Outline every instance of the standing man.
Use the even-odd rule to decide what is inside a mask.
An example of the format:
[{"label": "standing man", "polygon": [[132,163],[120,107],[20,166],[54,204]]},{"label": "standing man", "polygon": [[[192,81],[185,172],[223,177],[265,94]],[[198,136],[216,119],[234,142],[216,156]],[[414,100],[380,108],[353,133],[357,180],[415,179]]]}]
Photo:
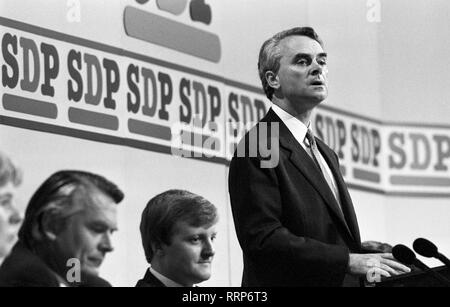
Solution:
[{"label": "standing man", "polygon": [[16,188],[21,182],[21,174],[8,157],[0,152],[0,266],[1,266],[5,258],[9,253],[17,240],[17,235],[22,218],[16,206]]},{"label": "standing man", "polygon": [[117,204],[121,202],[124,196],[117,186],[101,176],[87,172],[75,171],[60,171],[49,177],[33,195],[27,207],[23,224],[19,232],[19,241],[14,247],[11,254],[5,261],[0,269],[0,286],[36,286],[40,287],[77,286],[104,286],[110,285],[97,277],[99,269],[107,253],[113,250],[111,239],[112,233],[117,230]]},{"label": "standing man", "polygon": [[147,205],[143,212],[140,226],[141,236],[146,258],[150,266],[143,279],[139,280],[136,287],[189,287],[209,279],[211,275],[211,267],[214,255],[214,241],[216,237],[216,225],[218,221],[217,208],[207,200],[200,196],[187,191],[179,190],[169,190],[152,198]]},{"label": "standing man", "polygon": [[[361,246],[359,230],[352,202],[339,168],[339,162],[335,153],[320,140],[314,137],[310,125],[311,113],[327,96],[327,55],[323,49],[323,43],[311,27],[298,27],[278,33],[264,43],[260,50],[258,66],[260,78],[266,95],[274,104],[267,114],[253,129],[240,143],[230,165],[229,180],[229,190],[235,226],[244,257],[243,286],[356,286],[360,284],[358,277],[365,276],[370,269],[375,269],[384,277],[410,271],[407,267],[395,261],[391,254],[360,254]],[[271,132],[273,124],[279,128],[279,135],[264,134],[268,139],[258,139],[256,145],[262,142],[269,144],[274,137],[279,144],[278,164],[271,167],[262,167],[264,159],[247,154],[242,157],[242,147],[247,150],[256,144],[247,136],[260,135],[261,128]],[[369,266],[374,263],[378,263],[376,269]]]}]

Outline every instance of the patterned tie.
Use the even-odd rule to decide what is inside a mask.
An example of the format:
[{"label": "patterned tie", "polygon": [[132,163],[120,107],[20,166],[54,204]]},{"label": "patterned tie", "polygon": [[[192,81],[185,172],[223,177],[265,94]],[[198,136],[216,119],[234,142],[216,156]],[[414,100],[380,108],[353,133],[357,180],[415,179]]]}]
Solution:
[{"label": "patterned tie", "polygon": [[331,179],[329,174],[326,170],[325,166],[324,166],[321,158],[320,157],[320,153],[317,146],[314,136],[311,130],[308,128],[305,140],[305,145],[311,150],[307,150],[307,152],[313,160],[321,172],[329,186],[334,196],[338,203],[341,210],[342,211],[339,192],[337,188],[334,184],[332,179]]}]

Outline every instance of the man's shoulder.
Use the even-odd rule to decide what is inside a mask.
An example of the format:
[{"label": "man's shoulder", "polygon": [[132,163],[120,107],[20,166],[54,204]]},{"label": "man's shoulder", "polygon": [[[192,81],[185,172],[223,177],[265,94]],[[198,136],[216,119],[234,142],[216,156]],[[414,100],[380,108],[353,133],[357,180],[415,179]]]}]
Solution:
[{"label": "man's shoulder", "polygon": [[267,146],[270,145],[269,140],[274,137],[278,138],[278,130],[274,127],[279,124],[280,120],[274,111],[270,109],[263,118],[262,118],[246,131],[237,144],[234,153],[233,158],[239,157],[239,153],[251,151],[250,146],[257,146],[258,148],[265,145],[266,147],[264,149],[268,148]]},{"label": "man's shoulder", "polygon": [[11,253],[0,267],[0,286],[10,286],[14,287],[21,286],[58,286],[58,282],[52,271],[50,269],[42,260],[21,244],[19,242],[13,249]]},{"label": "man's shoulder", "polygon": [[145,276],[137,282],[137,283],[135,287],[164,287],[166,286],[149,271],[151,270],[147,270]]}]

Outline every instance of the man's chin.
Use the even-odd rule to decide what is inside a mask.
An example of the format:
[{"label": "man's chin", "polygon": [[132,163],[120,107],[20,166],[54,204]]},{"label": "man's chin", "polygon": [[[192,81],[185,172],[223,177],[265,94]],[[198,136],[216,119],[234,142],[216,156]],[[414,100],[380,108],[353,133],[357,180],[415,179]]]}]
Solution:
[{"label": "man's chin", "polygon": [[316,106],[323,102],[327,97],[327,95],[314,95],[311,100],[313,105]]},{"label": "man's chin", "polygon": [[211,272],[209,271],[207,272],[198,272],[197,277],[196,275],[197,279],[196,283],[199,283],[207,280],[210,279],[211,275]]},{"label": "man's chin", "polygon": [[314,89],[309,93],[312,98],[318,100],[322,101],[323,100],[327,98],[328,94],[328,89],[318,87],[320,88]]},{"label": "man's chin", "polygon": [[98,276],[99,274],[99,268],[97,267],[88,266],[84,266],[81,270],[82,275],[87,275]]},{"label": "man's chin", "polygon": [[308,93],[307,95],[299,96],[296,101],[300,101],[304,107],[309,108],[313,108],[318,105],[328,97],[326,90],[325,92],[316,92]]}]

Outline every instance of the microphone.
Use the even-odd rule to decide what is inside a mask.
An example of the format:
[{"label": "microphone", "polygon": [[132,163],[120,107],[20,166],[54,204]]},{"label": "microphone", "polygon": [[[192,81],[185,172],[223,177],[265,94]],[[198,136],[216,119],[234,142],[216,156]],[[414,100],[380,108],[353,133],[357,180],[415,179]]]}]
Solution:
[{"label": "microphone", "polygon": [[423,238],[419,238],[414,241],[413,246],[414,250],[419,254],[425,257],[431,258],[429,257],[431,257],[439,259],[442,262],[449,268],[450,268],[450,261],[447,257],[440,253],[439,253],[438,249],[435,244],[428,240]]},{"label": "microphone", "polygon": [[443,284],[448,287],[450,287],[450,281],[444,277],[437,273],[422,262],[418,259],[415,254],[411,249],[404,245],[400,244],[394,246],[392,250],[392,255],[393,253],[394,258],[403,263],[409,265],[414,265],[422,270],[426,273],[438,280]]}]

